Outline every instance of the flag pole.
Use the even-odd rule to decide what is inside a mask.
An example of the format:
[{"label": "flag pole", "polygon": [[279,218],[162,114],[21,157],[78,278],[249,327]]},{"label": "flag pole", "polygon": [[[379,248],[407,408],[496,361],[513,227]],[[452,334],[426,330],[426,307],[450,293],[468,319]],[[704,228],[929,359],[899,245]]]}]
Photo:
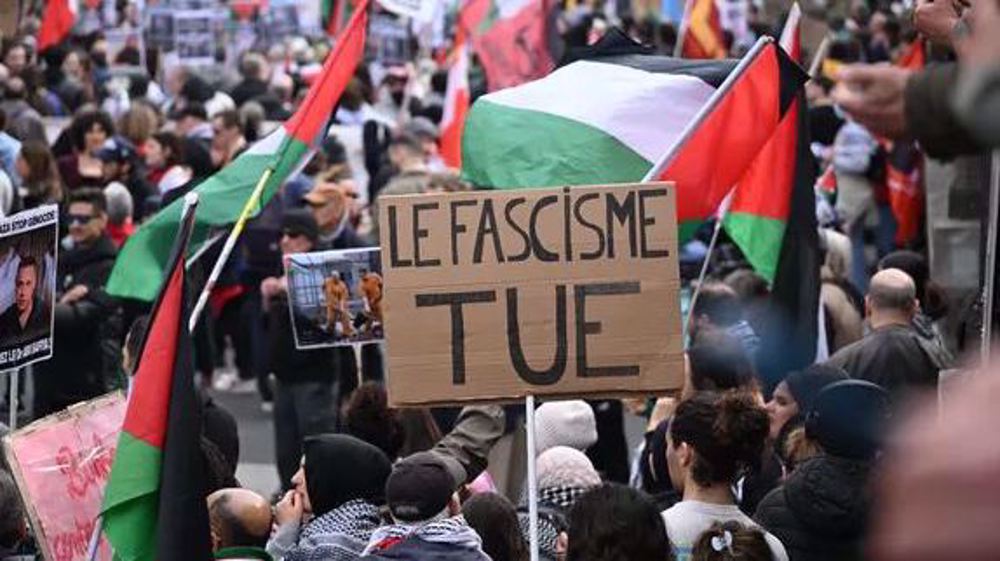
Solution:
[{"label": "flag pole", "polygon": [[672,56],[675,58],[681,58],[683,53],[683,41],[689,25],[689,20],[691,5],[694,0],[685,0],[685,7],[678,30],[675,44]]},{"label": "flag pole", "polygon": [[[184,229],[196,211],[199,201],[199,196],[197,192],[192,191],[185,195],[179,223],[181,228],[180,232],[184,238],[189,240],[190,235],[183,235]],[[87,561],[95,561],[97,556],[100,542],[100,536],[102,529],[103,516],[98,515],[88,544],[87,557]],[[127,381],[128,385],[126,395],[126,409],[128,401],[131,398],[132,380],[130,376]],[[186,248],[181,248],[175,251],[185,252]],[[134,357],[137,361],[141,357]],[[149,334],[147,333],[143,335],[144,338]],[[154,305],[154,310],[159,306]],[[175,240],[175,244],[179,243]]]},{"label": "flag pole", "polygon": [[189,321],[189,331],[193,332],[206,305],[210,294],[231,254],[239,237],[243,231],[247,222],[257,207],[263,193],[264,188],[274,171],[273,167],[267,167],[245,204],[236,222],[230,232],[223,247],[220,255],[215,263],[191,313]]},{"label": "flag pole", "polygon": [[825,59],[832,43],[831,35],[827,35],[823,39],[818,47],[808,71],[810,79],[815,79],[821,68],[822,63]]},{"label": "flag pole", "polygon": [[747,70],[764,49],[774,42],[773,38],[765,36],[759,39],[740,61],[726,79],[687,125],[675,143],[653,166],[644,177],[641,182],[645,183],[655,181],[673,161],[687,142],[719,104],[735,83]]},{"label": "flag pole", "polygon": [[990,177],[989,208],[984,269],[983,304],[981,354],[982,363],[981,368],[985,370],[991,357],[992,337],[992,329],[994,306],[996,274],[998,235],[1000,231],[998,227],[998,213],[1000,213],[1000,150],[993,151]]},{"label": "flag pole", "polygon": [[691,333],[691,326],[694,316],[694,311],[707,275],[708,269],[712,255],[716,246],[723,224],[725,218],[728,213],[729,204],[731,200],[731,196],[725,199],[723,203],[723,208],[718,217],[714,226],[713,233],[704,259],[701,267],[697,283],[691,300],[685,325],[685,335]]}]

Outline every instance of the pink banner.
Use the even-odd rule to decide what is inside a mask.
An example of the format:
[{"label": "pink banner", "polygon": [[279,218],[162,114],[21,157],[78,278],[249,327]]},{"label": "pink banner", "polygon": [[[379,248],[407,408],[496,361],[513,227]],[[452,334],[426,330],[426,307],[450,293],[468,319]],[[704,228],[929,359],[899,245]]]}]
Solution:
[{"label": "pink banner", "polygon": [[[89,544],[100,510],[105,485],[110,472],[118,436],[125,414],[125,399],[119,394],[112,394],[42,419],[11,435],[7,444],[6,453],[23,497],[38,542],[46,559],[53,561],[86,561]],[[112,556],[106,541],[102,538],[97,560],[110,561]]]}]

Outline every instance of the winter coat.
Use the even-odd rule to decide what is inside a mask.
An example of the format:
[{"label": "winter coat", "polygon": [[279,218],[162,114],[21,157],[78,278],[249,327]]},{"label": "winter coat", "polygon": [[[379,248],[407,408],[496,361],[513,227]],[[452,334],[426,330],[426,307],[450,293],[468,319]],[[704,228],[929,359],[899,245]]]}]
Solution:
[{"label": "winter coat", "polygon": [[911,326],[894,324],[875,329],[861,340],[842,349],[831,357],[827,364],[841,368],[853,378],[871,381],[885,388],[896,401],[915,390],[934,390],[937,386],[939,371],[948,365],[938,364],[927,351],[919,334]]},{"label": "winter coat", "polygon": [[[908,132],[914,136],[929,156],[936,159],[948,160],[960,155],[974,154],[984,151],[986,146],[978,142],[961,122],[953,107],[952,98],[959,75],[959,66],[953,63],[928,66],[924,71],[912,76],[908,81],[904,92],[905,102],[904,106]],[[982,119],[982,115],[976,114],[975,119]],[[983,126],[992,126],[985,122]]]},{"label": "winter coat", "polygon": [[104,291],[104,286],[114,265],[117,251],[110,238],[103,236],[89,246],[71,248],[60,253],[58,265],[57,291],[59,296],[77,285],[86,285],[89,293],[81,299],[69,304],[59,303],[55,305],[54,352],[52,359],[36,366],[40,371],[36,379],[39,414],[47,414],[79,401],[93,398],[120,384],[120,353],[123,331],[119,302]]},{"label": "winter coat", "polygon": [[465,521],[463,517],[457,516],[417,526],[399,525],[386,526],[375,531],[362,559],[372,559],[410,561],[490,561],[490,557],[483,551],[481,537]]},{"label": "winter coat", "polygon": [[970,65],[962,70],[953,98],[953,105],[959,120],[979,143],[996,147],[1000,144],[1000,70],[995,64],[989,67]]},{"label": "winter coat", "polygon": [[869,462],[845,459],[824,455],[805,461],[793,472],[784,485],[769,493],[759,505],[754,520],[784,543],[790,561],[844,561],[861,560],[871,496],[867,490],[871,466]]}]

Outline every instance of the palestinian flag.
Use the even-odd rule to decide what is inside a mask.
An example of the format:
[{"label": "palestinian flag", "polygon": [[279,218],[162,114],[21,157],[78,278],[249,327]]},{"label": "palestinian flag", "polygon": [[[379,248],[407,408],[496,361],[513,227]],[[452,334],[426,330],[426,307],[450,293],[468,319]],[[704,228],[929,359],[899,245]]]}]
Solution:
[{"label": "palestinian flag", "polygon": [[37,36],[37,51],[42,52],[60,43],[67,38],[76,24],[78,9],[78,0],[46,0]]},{"label": "palestinian flag", "polygon": [[[800,106],[796,101],[787,111],[771,138],[761,151],[735,189],[731,206],[723,221],[727,234],[740,249],[756,271],[770,282],[774,281],[779,258],[779,249],[783,241],[791,203],[791,196],[795,185],[797,165],[811,166],[811,160],[797,162],[797,146],[800,140],[799,119]],[[801,14],[798,4],[793,4],[786,22],[779,46],[796,62],[801,60],[800,24]]]},{"label": "palestinian flag", "polygon": [[354,0],[321,0],[321,10],[322,26],[330,37],[336,37],[344,27],[346,22],[352,17],[354,9]]},{"label": "palestinian flag", "polygon": [[684,58],[703,59],[719,59],[726,58],[727,54],[722,26],[720,22],[719,10],[715,0],[687,0],[678,38],[678,45],[679,55]]},{"label": "palestinian flag", "polygon": [[[734,190],[732,204],[722,223],[728,234],[757,272],[772,284],[768,318],[773,322],[762,334],[761,349],[758,355],[758,371],[769,391],[792,370],[802,369],[816,360],[821,315],[819,270],[821,263],[815,211],[815,169],[811,152],[804,92],[800,90],[795,101],[783,117],[772,137]],[[796,3],[790,11],[781,40],[781,47],[795,60],[802,58],[799,34],[801,14]]]},{"label": "palestinian flag", "polygon": [[[340,36],[333,50],[296,113],[276,130],[252,146],[227,166],[197,186],[194,190],[202,197],[192,238],[191,252],[196,251],[214,228],[225,227],[235,222],[254,188],[267,169],[274,170],[265,187],[259,206],[263,208],[286,179],[306,163],[326,133],[329,118],[343,91],[363,57],[367,19],[367,0],[360,0],[349,23]],[[107,285],[107,291],[113,295],[147,301],[152,300],[178,227],[183,201],[176,200],[148,220],[131,236],[119,255]]]},{"label": "palestinian flag", "polygon": [[442,159],[447,166],[457,169],[461,169],[461,139],[470,104],[470,91],[468,79],[468,69],[469,63],[468,48],[465,43],[461,42],[455,52],[455,58],[449,71],[445,98],[445,105],[440,127],[441,131],[440,149]]},{"label": "palestinian flag", "polygon": [[166,282],[158,297],[145,339],[105,493],[102,510],[103,530],[118,559],[125,561],[187,561],[212,559],[206,499],[205,469],[200,447],[200,436],[202,431],[201,406],[195,390],[190,338],[187,328],[188,313],[185,289],[184,252],[191,237],[194,220],[193,212],[181,227],[174,242]]},{"label": "palestinian flag", "polygon": [[[587,54],[587,58],[563,66],[544,79],[481,97],[471,108],[463,140],[463,177],[475,185],[501,189],[629,182],[639,182],[668,152],[677,154],[654,179],[677,181],[680,237],[685,240],[713,213],[769,139],[804,81],[805,75],[776,45],[768,44],[726,88],[714,108],[686,140],[681,135],[710,100],[736,66],[736,61],[692,61],[635,53],[637,47],[618,32],[610,32]],[[574,103],[567,103],[568,92],[572,92]]]}]

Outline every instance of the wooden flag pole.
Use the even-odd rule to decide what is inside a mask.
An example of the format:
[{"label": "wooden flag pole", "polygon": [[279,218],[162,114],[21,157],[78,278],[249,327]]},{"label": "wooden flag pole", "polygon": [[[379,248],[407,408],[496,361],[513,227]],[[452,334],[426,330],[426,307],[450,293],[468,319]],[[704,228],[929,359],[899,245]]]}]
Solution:
[{"label": "wooden flag pole", "polygon": [[267,167],[245,204],[236,222],[229,233],[220,255],[216,261],[191,313],[189,321],[189,331],[193,332],[218,279],[232,252],[239,237],[243,231],[247,222],[257,207],[267,183],[274,171],[273,167]]}]

